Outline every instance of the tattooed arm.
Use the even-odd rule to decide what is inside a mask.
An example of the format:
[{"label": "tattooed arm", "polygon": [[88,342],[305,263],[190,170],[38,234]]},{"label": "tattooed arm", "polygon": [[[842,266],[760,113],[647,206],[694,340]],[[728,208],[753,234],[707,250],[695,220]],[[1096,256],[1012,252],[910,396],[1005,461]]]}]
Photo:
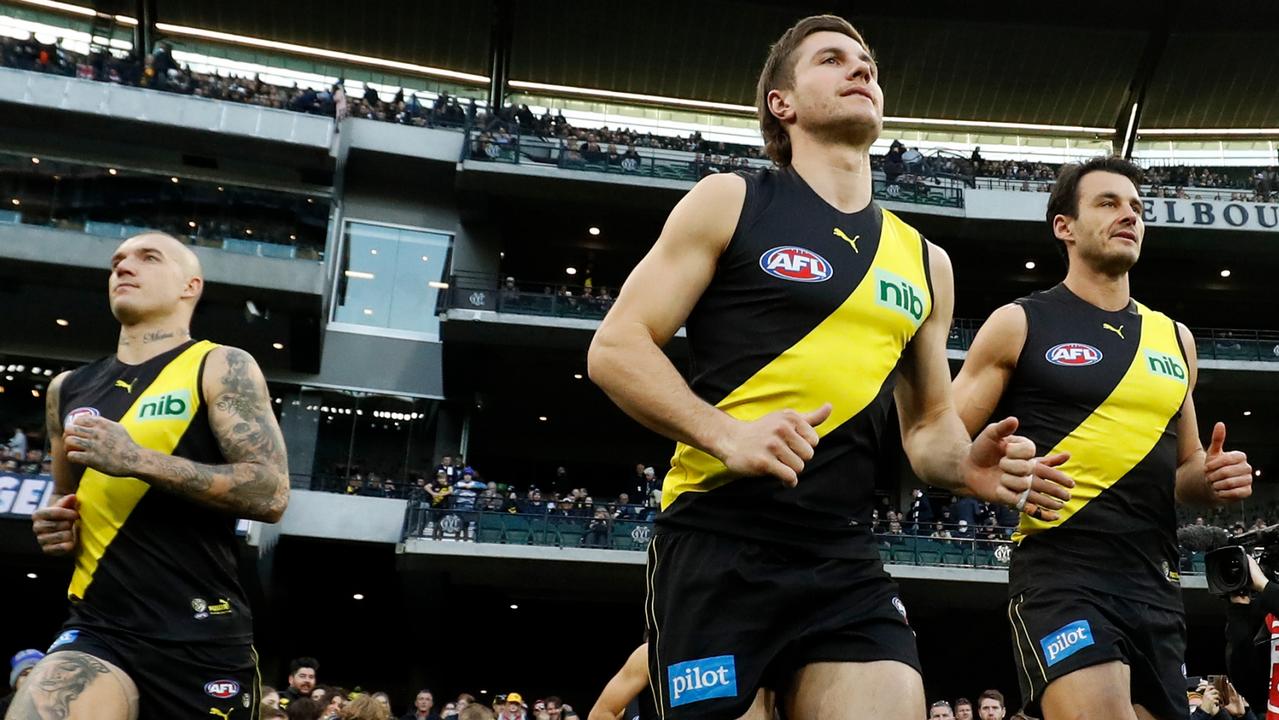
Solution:
[{"label": "tattooed arm", "polygon": [[100,417],[79,418],[65,431],[69,459],[113,476],[135,477],[161,489],[239,517],[273,523],[281,519],[288,502],[289,480],[284,442],[272,410],[265,380],[253,357],[237,348],[219,347],[208,354],[202,381],[210,425],[228,465],[208,465],[138,447],[121,425]]}]

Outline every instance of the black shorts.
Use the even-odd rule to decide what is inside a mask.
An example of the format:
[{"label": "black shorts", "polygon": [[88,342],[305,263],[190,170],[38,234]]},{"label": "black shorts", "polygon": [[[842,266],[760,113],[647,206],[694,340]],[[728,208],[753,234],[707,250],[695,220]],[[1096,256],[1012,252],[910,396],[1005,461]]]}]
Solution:
[{"label": "black shorts", "polygon": [[649,684],[662,718],[738,718],[748,710],[761,686],[784,691],[795,671],[812,662],[898,661],[920,670],[915,640],[895,583],[884,571],[879,559],[835,559],[818,557],[797,550],[709,533],[686,531],[663,531],[654,536],[648,550],[646,620],[649,631]]},{"label": "black shorts", "polygon": [[49,652],[76,651],[88,654],[117,666],[131,678],[139,692],[139,720],[167,720],[180,717],[232,720],[257,720],[261,693],[256,650],[250,645],[222,645],[161,642],[128,634],[67,625],[50,648]]},{"label": "black shorts", "polygon": [[1039,717],[1039,704],[1047,686],[1056,679],[1083,668],[1117,660],[1126,664],[1131,671],[1131,703],[1142,705],[1157,718],[1185,718],[1187,711],[1184,656],[1187,641],[1184,613],[1113,595],[1080,588],[1065,590],[1058,588],[1026,591],[1010,600],[1008,610],[1013,635],[1014,655],[1026,712]]}]

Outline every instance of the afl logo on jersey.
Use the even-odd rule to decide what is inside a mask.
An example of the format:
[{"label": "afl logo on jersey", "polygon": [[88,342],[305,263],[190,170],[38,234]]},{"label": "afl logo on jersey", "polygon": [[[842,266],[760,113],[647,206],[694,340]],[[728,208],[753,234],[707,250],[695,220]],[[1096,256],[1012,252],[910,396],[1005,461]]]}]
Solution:
[{"label": "afl logo on jersey", "polygon": [[84,416],[99,416],[100,412],[96,408],[90,407],[80,407],[72,410],[68,413],[64,421],[64,428],[70,426],[77,417]]},{"label": "afl logo on jersey", "polygon": [[765,272],[775,277],[786,280],[809,283],[824,282],[833,275],[833,268],[823,257],[807,249],[793,246],[782,246],[770,250],[761,255],[760,266]]},{"label": "afl logo on jersey", "polygon": [[1093,365],[1101,361],[1103,357],[1102,353],[1096,348],[1090,345],[1079,343],[1063,343],[1050,348],[1045,355],[1047,360],[1055,365],[1073,367]]}]

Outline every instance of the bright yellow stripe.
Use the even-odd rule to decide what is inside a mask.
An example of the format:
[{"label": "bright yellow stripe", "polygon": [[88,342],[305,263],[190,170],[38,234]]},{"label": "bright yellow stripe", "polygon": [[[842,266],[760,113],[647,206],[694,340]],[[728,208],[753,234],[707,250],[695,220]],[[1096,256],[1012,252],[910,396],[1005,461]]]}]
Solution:
[{"label": "bright yellow stripe", "polygon": [[[204,358],[217,345],[203,340],[191,346],[168,364],[145,391],[141,391],[130,408],[119,421],[138,445],[165,454],[171,454],[200,408],[199,369]],[[107,549],[127,520],[133,509],[149,489],[149,485],[141,480],[108,476],[93,469],[86,469],[76,492],[80,516],[79,527],[80,539],[75,558],[75,568],[68,592],[69,597],[83,598]],[[189,416],[183,419],[139,419],[139,412],[146,400],[154,400],[157,396],[184,390],[191,404]]]},{"label": "bright yellow stripe", "polygon": [[1184,371],[1184,357],[1178,342],[1176,325],[1167,316],[1137,304],[1137,308],[1143,319],[1140,342],[1127,372],[1105,401],[1049,453],[1070,452],[1072,457],[1059,468],[1075,480],[1071,499],[1059,513],[1059,520],[1048,522],[1023,515],[1013,539],[1019,542],[1025,537],[1060,525],[1128,473],[1149,454],[1166,430],[1169,422],[1182,406],[1188,386],[1187,380],[1157,374],[1150,369],[1147,351],[1154,351],[1178,359]]},{"label": "bright yellow stripe", "polygon": [[[830,401],[833,407],[831,416],[815,430],[822,437],[854,417],[872,401],[897,364],[904,349],[933,307],[923,257],[922,240],[915,230],[885,210],[877,254],[863,279],[850,296],[809,334],[775,358],[715,406],[738,420],[751,421],[785,408],[807,413]],[[672,468],[663,482],[663,510],[684,492],[707,492],[733,479],[719,459],[681,442],[672,461]],[[882,291],[877,275],[885,271],[912,284],[921,298],[923,311],[919,320],[879,302]]]}]

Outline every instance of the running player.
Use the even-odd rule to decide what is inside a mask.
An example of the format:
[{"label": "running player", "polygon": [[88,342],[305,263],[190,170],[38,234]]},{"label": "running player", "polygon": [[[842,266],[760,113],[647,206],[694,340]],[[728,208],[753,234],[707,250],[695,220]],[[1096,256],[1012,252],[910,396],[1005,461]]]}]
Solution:
[{"label": "running player", "polygon": [[33,525],[39,544],[50,554],[74,554],[75,566],[69,589],[70,619],[9,709],[9,720],[42,718],[116,720],[136,718],[257,717],[259,686],[249,606],[237,579],[236,517],[275,523],[283,514],[289,497],[286,452],[260,369],[246,351],[190,339],[189,323],[204,286],[199,261],[192,251],[167,234],[147,233],[126,240],[112,256],[108,303],[121,326],[116,354],[55,378],[47,393],[47,423],[53,458],[54,502],[35,514]]},{"label": "running player", "polygon": [[[883,98],[874,61],[858,31],[840,17],[804,18],[774,45],[760,78],[758,96],[762,133],[778,169],[747,176],[729,174],[706,177],[675,207],[657,243],[632,274],[591,344],[590,376],[633,418],[677,441],[648,563],[649,673],[658,711],[663,718],[738,718],[748,710],[761,687],[786,689],[786,716],[813,720],[859,717],[918,719],[926,713],[914,639],[895,585],[882,568],[872,536],[872,496],[882,438],[896,398],[904,446],[915,472],[927,482],[1009,504],[1032,482],[1034,502],[1060,508],[1070,481],[1047,462],[1034,462],[1034,444],[1012,435],[1017,423],[1012,418],[990,426],[973,443],[954,409],[945,348],[953,307],[952,269],[945,253],[873,201],[869,149],[882,127]],[[685,324],[693,360],[692,382],[688,385],[660,349]]]},{"label": "running player", "polygon": [[1120,158],[1100,158],[1063,168],[1048,202],[1047,219],[1069,266],[1065,280],[1053,288],[1023,298],[994,312],[976,337],[955,384],[957,405],[970,432],[977,431],[992,413],[1015,413],[1025,434],[1043,451],[1071,453],[1063,469],[1077,482],[1073,497],[1055,518],[1045,517],[1030,504],[1018,530],[1010,570],[1009,607],[1023,700],[1049,720],[1080,717],[1129,718],[1185,718],[1186,710],[1184,671],[1185,627],[1179,581],[1174,502],[1213,505],[1250,496],[1252,472],[1243,452],[1224,452],[1225,425],[1217,422],[1207,453],[1200,444],[1192,394],[1197,374],[1194,339],[1185,327],[1130,298],[1128,273],[1139,258],[1145,233],[1138,167]]}]

